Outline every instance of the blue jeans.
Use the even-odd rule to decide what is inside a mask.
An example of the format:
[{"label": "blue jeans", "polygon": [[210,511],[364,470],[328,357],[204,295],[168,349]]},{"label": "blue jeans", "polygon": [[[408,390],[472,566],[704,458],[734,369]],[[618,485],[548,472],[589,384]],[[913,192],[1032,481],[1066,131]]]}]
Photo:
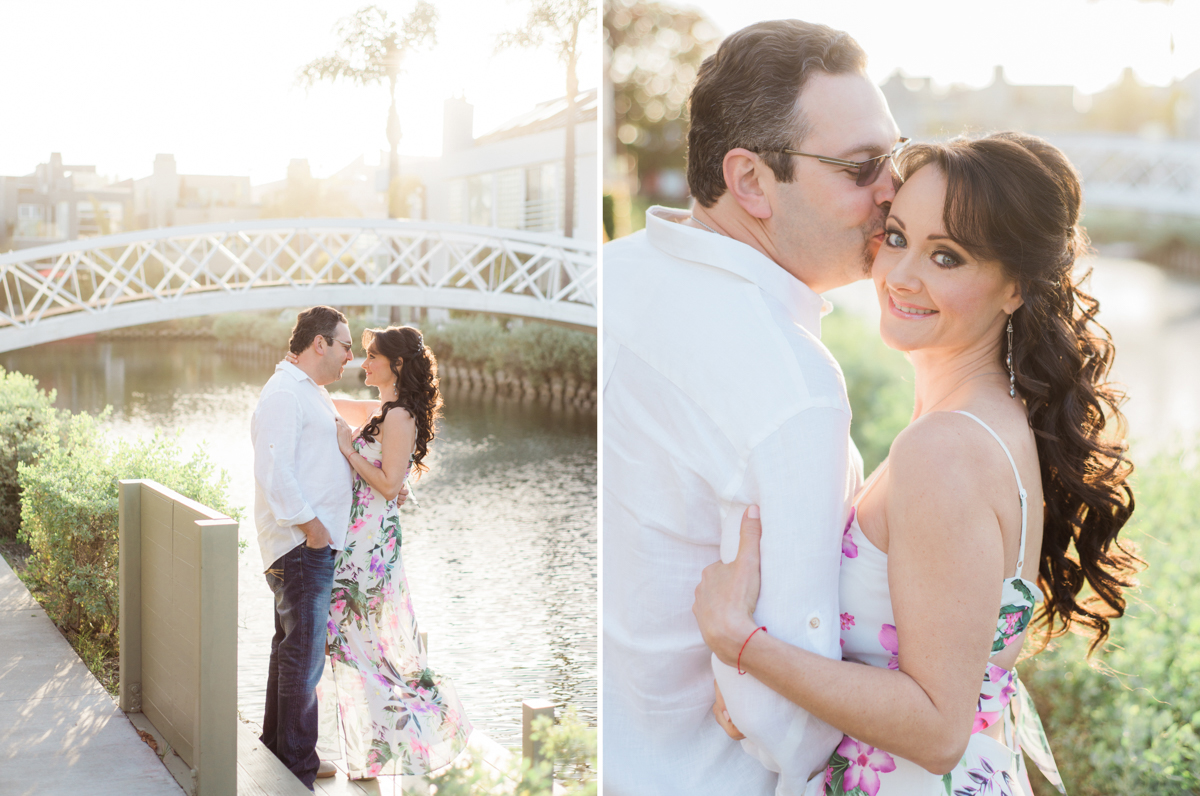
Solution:
[{"label": "blue jeans", "polygon": [[318,706],[315,690],[324,669],[326,636],[336,551],[330,547],[315,550],[302,543],[275,561],[265,575],[274,596],[275,634],[272,641],[261,742],[311,791],[320,762],[315,748],[318,734]]}]

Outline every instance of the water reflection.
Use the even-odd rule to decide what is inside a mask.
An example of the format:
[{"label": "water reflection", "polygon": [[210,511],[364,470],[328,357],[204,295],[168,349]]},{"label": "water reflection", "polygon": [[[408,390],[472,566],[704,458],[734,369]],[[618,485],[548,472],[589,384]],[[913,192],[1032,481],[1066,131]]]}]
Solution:
[{"label": "water reflection", "polygon": [[[422,507],[402,509],[404,560],[420,625],[429,635],[431,665],[453,676],[473,722],[504,745],[520,744],[520,700],[537,696],[576,706],[585,720],[596,721],[596,416],[451,390],[447,395],[445,418],[427,460],[431,470],[415,485]],[[179,430],[185,450],[204,440],[215,463],[229,471],[234,502],[253,506],[252,454],[249,443],[249,419],[260,389],[274,367],[229,361],[203,341],[61,342],[0,355],[2,366],[35,376],[43,388],[57,390],[58,407],[95,413],[110,405],[115,408],[109,424],[120,436],[149,435],[156,429]],[[263,581],[252,522],[242,521],[241,536],[251,544],[239,562],[239,709],[251,720],[261,720],[272,620],[270,592]],[[337,386],[354,392],[362,389],[356,380],[345,379]]]}]

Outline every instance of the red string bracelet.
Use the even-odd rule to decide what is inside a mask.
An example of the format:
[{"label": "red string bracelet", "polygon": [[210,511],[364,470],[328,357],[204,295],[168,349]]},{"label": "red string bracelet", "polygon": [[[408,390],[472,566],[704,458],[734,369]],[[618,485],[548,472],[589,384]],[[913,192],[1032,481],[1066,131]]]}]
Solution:
[{"label": "red string bracelet", "polygon": [[742,646],[737,659],[737,671],[740,676],[748,673],[741,668],[740,661],[742,655],[751,638],[759,631],[768,631],[764,625],[756,628],[751,632]]}]

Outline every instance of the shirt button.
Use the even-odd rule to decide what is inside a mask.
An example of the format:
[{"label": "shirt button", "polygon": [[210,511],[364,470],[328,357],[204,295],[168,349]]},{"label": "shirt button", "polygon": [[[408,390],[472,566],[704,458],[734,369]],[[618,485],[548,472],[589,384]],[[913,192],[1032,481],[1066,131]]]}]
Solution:
[{"label": "shirt button", "polygon": [[820,624],[820,620],[817,616],[810,619],[809,624],[811,628],[815,629],[819,628]]}]

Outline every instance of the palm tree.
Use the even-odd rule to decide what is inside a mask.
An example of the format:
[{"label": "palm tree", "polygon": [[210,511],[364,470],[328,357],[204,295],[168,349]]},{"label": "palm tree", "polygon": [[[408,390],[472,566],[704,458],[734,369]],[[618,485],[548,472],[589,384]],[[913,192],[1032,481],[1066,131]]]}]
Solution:
[{"label": "palm tree", "polygon": [[499,48],[517,47],[538,48],[548,45],[557,50],[559,56],[566,64],[566,132],[564,166],[564,236],[571,237],[573,232],[575,189],[575,136],[574,131],[578,85],[576,70],[580,49],[580,29],[588,23],[595,23],[596,8],[591,0],[532,0],[529,16],[523,29],[503,34],[499,40]]},{"label": "palm tree", "polygon": [[386,130],[390,146],[388,215],[393,218],[399,216],[399,201],[392,200],[398,189],[400,172],[398,150],[401,132],[396,105],[396,84],[405,56],[427,43],[431,45],[436,43],[437,10],[427,0],[418,0],[412,12],[400,22],[389,17],[387,11],[375,5],[366,6],[338,23],[336,34],[342,40],[333,54],[315,59],[299,70],[297,81],[308,88],[323,80],[335,81],[344,78],[363,86],[388,82],[391,101]]}]

